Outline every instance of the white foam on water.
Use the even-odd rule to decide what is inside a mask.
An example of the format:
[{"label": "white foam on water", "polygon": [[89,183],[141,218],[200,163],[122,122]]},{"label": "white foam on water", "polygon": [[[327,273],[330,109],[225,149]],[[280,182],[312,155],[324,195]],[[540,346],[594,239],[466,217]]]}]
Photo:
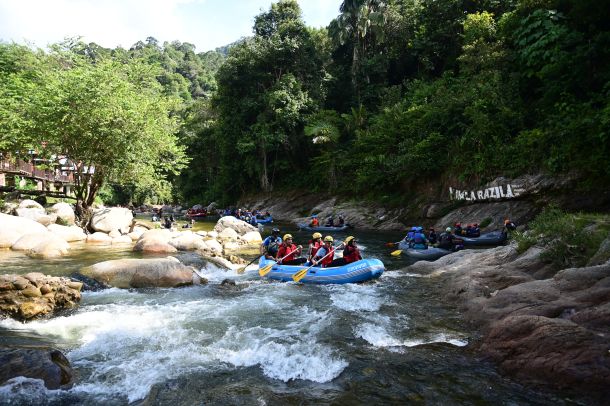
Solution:
[{"label": "white foam on water", "polygon": [[375,347],[385,348],[388,347],[413,347],[421,345],[436,343],[446,343],[460,347],[465,346],[469,343],[464,339],[460,337],[451,336],[445,333],[438,333],[427,338],[409,339],[405,340],[397,338],[389,332],[387,327],[379,324],[371,323],[364,323],[355,328],[354,332],[355,336],[363,339]]},{"label": "white foam on water", "polygon": [[235,326],[229,327],[223,337],[206,349],[217,361],[226,362],[238,367],[259,365],[266,376],[287,382],[296,379],[303,379],[321,383],[330,381],[335,378],[347,367],[348,363],[335,354],[333,349],[327,346],[316,342],[316,337],[325,329],[331,327],[332,319],[328,311],[322,312],[313,311],[305,306],[292,308],[292,322],[281,329],[256,326],[241,329]]},{"label": "white foam on water", "polygon": [[331,291],[330,298],[334,306],[343,310],[353,312],[364,311],[371,312],[378,311],[382,305],[386,303],[386,299],[381,294],[377,286],[371,284],[367,285],[351,284],[343,285],[330,285],[326,288]]},{"label": "white foam on water", "polygon": [[[130,402],[145,398],[153,384],[196,371],[207,371],[230,368],[258,365],[266,376],[279,380],[305,379],[317,382],[327,382],[339,375],[348,364],[329,345],[316,343],[317,336],[324,330],[331,327],[332,319],[328,311],[317,312],[306,307],[294,306],[294,299],[303,300],[309,293],[301,289],[279,289],[269,283],[248,288],[249,293],[236,298],[198,297],[186,301],[177,290],[162,290],[147,294],[129,291],[88,293],[89,297],[76,312],[68,316],[35,321],[24,324],[8,319],[0,321],[0,325],[16,330],[31,331],[44,336],[56,337],[60,345],[69,346],[73,350],[64,351],[78,374],[77,382],[70,392],[107,400],[123,396]],[[120,304],[111,299],[117,295],[121,296]]]}]

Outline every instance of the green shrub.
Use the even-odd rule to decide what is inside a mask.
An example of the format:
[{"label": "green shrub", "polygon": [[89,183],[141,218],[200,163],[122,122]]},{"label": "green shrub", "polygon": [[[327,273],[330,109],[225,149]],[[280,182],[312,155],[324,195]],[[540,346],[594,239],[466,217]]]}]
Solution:
[{"label": "green shrub", "polygon": [[531,234],[527,236],[514,232],[514,236],[520,249],[530,246],[537,241],[546,247],[542,258],[560,267],[584,266],[595,253],[601,243],[608,233],[608,224],[607,217],[597,215],[581,213],[566,213],[556,207],[548,207],[530,224]]},{"label": "green shrub", "polygon": [[491,224],[493,220],[491,217],[486,217],[488,218],[483,219],[480,224],[480,228],[484,228]]}]

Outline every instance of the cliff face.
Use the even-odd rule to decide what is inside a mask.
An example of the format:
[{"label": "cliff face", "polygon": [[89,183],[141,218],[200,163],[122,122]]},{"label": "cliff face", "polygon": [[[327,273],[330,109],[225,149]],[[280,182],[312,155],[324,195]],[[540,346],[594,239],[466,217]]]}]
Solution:
[{"label": "cliff face", "polygon": [[485,224],[484,231],[500,228],[507,216],[518,224],[525,223],[533,218],[541,209],[550,204],[572,210],[599,210],[606,211],[610,209],[610,191],[602,187],[598,190],[585,193],[577,191],[581,182],[576,176],[553,177],[542,175],[528,175],[513,179],[500,177],[489,183],[477,186],[463,184],[452,178],[447,178],[434,181],[423,181],[417,185],[405,186],[410,191],[404,207],[396,208],[387,207],[382,203],[382,199],[365,201],[357,196],[348,196],[342,197],[310,193],[301,191],[282,192],[244,197],[239,203],[239,207],[258,208],[270,211],[277,220],[293,222],[307,222],[310,215],[316,214],[323,219],[331,215],[336,218],[340,213],[354,227],[364,229],[403,230],[407,226],[417,224],[441,228],[459,221],[469,223],[476,222]]}]

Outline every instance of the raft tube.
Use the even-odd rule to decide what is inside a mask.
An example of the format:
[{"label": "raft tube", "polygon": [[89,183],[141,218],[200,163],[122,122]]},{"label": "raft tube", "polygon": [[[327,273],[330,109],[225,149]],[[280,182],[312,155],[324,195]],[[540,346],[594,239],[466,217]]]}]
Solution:
[{"label": "raft tube", "polygon": [[[383,264],[380,260],[371,258],[361,260],[339,267],[326,268],[314,267],[310,268],[306,275],[300,282],[312,284],[341,284],[362,282],[377,278],[384,272],[385,268]],[[292,276],[297,272],[308,267],[303,265],[278,265],[273,261],[267,260],[264,256],[259,259],[259,269],[267,265],[274,264],[271,271],[265,276],[270,279],[287,282],[288,281],[293,281]]]},{"label": "raft tube", "polygon": [[272,223],[273,221],[273,220],[272,216],[267,216],[267,217],[260,219],[262,218],[255,218],[256,223],[259,224],[263,224]]},{"label": "raft tube", "polygon": [[478,237],[470,237],[462,236],[456,237],[463,240],[464,246],[494,246],[501,245],[507,240],[507,235],[499,231],[494,231],[487,233],[483,234]]}]

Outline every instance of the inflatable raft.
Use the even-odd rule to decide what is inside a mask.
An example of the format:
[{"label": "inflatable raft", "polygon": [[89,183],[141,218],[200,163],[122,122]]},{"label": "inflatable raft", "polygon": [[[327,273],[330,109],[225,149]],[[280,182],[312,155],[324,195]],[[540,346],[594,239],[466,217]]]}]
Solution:
[{"label": "inflatable raft", "polygon": [[472,246],[495,246],[503,244],[507,240],[507,235],[499,231],[495,231],[480,235],[479,237],[473,237],[459,236],[458,238],[462,239],[465,247]]},{"label": "inflatable raft", "polygon": [[307,224],[303,223],[298,223],[298,225],[299,229],[312,231],[335,232],[340,231],[344,231],[349,227],[346,223],[346,225],[336,227],[332,226],[320,226],[312,227]]},{"label": "inflatable raft", "polygon": [[272,223],[273,221],[273,220],[272,216],[266,216],[268,217],[261,218],[255,217],[255,220],[257,224],[263,224]]},{"label": "inflatable raft", "polygon": [[[377,278],[384,272],[385,268],[381,261],[377,259],[364,259],[340,267],[324,268],[314,267],[310,268],[305,277],[299,282],[314,284],[341,284],[361,282]],[[303,265],[279,265],[275,264],[266,276],[268,279],[283,281],[293,281],[292,277],[296,272],[308,267]],[[261,257],[259,261],[259,269],[267,265],[274,264],[276,262]]]},{"label": "inflatable raft", "polygon": [[403,253],[410,257],[420,260],[433,261],[451,253],[452,251],[440,248],[432,247],[428,247],[428,249],[418,249],[410,248],[406,242],[402,241],[399,245],[399,249],[402,249]]}]

